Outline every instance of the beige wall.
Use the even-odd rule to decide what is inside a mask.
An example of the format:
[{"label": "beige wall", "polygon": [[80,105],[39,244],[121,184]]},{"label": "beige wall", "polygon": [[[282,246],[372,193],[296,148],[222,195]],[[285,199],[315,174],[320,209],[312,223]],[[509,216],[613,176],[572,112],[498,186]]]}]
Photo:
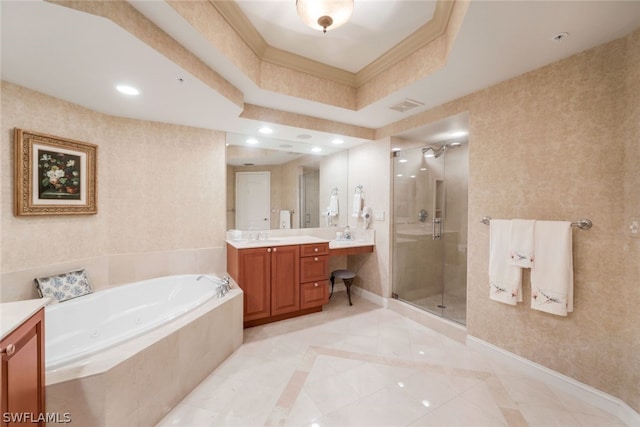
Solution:
[{"label": "beige wall", "polygon": [[389,226],[390,208],[389,204],[391,191],[390,162],[390,138],[386,138],[367,144],[361,145],[349,150],[348,207],[348,226],[357,233],[358,229],[362,229],[362,219],[352,217],[353,195],[357,185],[363,185],[363,206],[367,206],[376,211],[384,211],[384,221],[372,221],[371,226],[375,231],[375,250],[373,254],[349,256],[347,262],[348,268],[357,274],[354,284],[376,294],[384,296],[390,296],[390,281],[389,276],[390,254]]},{"label": "beige wall", "polygon": [[[2,86],[1,152],[1,188],[2,200],[0,265],[2,301],[35,297],[32,280],[38,276],[63,272],[75,268],[87,268],[93,287],[99,288],[167,274],[206,272],[223,272],[225,206],[217,202],[225,198],[224,174],[224,136],[221,132],[107,116],[3,81]],[[13,216],[13,131],[15,127],[98,144],[98,215],[26,217]]]},{"label": "beige wall", "polygon": [[[640,29],[627,37],[579,54],[378,130],[379,137],[464,112],[470,112],[469,178],[468,333],[618,397],[640,411],[640,335],[638,329],[640,322],[640,239],[631,238],[628,229],[631,219],[640,217],[640,137]],[[487,214],[495,218],[528,218],[562,220],[592,219],[594,226],[590,231],[574,230],[575,312],[565,318],[531,310],[526,303],[513,307],[488,300],[487,278],[489,228],[478,221]],[[525,302],[530,294],[529,280],[525,274]],[[381,295],[389,296],[390,288],[381,288]]]}]

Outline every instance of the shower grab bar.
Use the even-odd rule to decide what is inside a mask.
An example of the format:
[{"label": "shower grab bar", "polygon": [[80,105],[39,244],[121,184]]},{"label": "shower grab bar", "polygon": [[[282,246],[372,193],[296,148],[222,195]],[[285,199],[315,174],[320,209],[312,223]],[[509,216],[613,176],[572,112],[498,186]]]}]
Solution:
[{"label": "shower grab bar", "polygon": [[[591,220],[589,219],[581,219],[579,220],[571,223],[571,227],[575,227],[580,229],[583,230],[587,230],[591,229],[593,224]],[[490,216],[486,216],[482,218],[480,222],[486,225],[489,225],[492,218]]]}]

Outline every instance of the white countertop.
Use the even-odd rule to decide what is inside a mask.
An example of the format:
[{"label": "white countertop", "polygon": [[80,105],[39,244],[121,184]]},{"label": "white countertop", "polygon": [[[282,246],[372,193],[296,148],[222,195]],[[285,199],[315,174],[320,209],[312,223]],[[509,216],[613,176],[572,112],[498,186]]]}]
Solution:
[{"label": "white countertop", "polygon": [[226,242],[238,249],[254,248],[279,246],[304,244],[325,243],[329,242],[329,240],[312,236],[303,235],[301,236],[279,236],[269,237],[268,239],[254,240],[243,239],[237,240],[227,240]]},{"label": "white countertop", "polygon": [[370,246],[374,244],[373,242],[365,240],[331,240],[313,236],[303,235],[298,236],[276,236],[261,240],[249,240],[245,239],[235,240],[226,240],[227,243],[238,249],[254,248],[280,246],[305,244],[324,243],[329,243],[329,249],[344,248],[366,246]]},{"label": "white countertop", "polygon": [[41,308],[49,302],[49,298],[40,298],[38,299],[34,299],[12,302],[4,303],[0,304],[0,340],[13,331],[25,321],[27,320]]}]

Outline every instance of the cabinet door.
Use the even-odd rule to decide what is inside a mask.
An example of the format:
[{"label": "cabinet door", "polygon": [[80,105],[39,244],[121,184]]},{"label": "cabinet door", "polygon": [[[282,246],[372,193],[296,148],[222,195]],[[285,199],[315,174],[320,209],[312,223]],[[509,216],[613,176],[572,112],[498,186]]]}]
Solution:
[{"label": "cabinet door", "polygon": [[266,248],[247,249],[239,250],[238,274],[239,278],[238,283],[244,293],[244,322],[248,321],[268,317],[270,316],[271,297],[270,287],[271,273],[271,248]]},{"label": "cabinet door", "polygon": [[300,259],[301,271],[301,282],[304,283],[315,281],[327,280],[329,276],[328,267],[328,263],[329,257],[326,255],[322,256],[317,256],[305,257]]},{"label": "cabinet door", "polygon": [[300,302],[299,245],[293,246],[278,246],[272,248],[271,257],[271,316],[298,311],[300,308]]},{"label": "cabinet door", "polygon": [[[33,414],[33,418],[45,413],[44,353],[44,310],[42,309],[1,341],[0,346],[2,351],[1,358],[0,381],[2,389],[1,408],[1,414]],[[44,427],[44,421],[36,424]],[[13,423],[5,424],[3,419],[2,425],[14,425]]]}]

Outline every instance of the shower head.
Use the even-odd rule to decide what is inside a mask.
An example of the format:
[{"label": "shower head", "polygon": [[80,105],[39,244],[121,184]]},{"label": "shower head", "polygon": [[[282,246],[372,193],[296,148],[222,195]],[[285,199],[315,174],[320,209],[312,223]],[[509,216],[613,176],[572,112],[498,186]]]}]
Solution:
[{"label": "shower head", "polygon": [[422,151],[424,157],[431,158],[437,158],[442,155],[445,151],[447,147],[444,145],[437,145],[435,146],[428,146],[423,148]]}]

